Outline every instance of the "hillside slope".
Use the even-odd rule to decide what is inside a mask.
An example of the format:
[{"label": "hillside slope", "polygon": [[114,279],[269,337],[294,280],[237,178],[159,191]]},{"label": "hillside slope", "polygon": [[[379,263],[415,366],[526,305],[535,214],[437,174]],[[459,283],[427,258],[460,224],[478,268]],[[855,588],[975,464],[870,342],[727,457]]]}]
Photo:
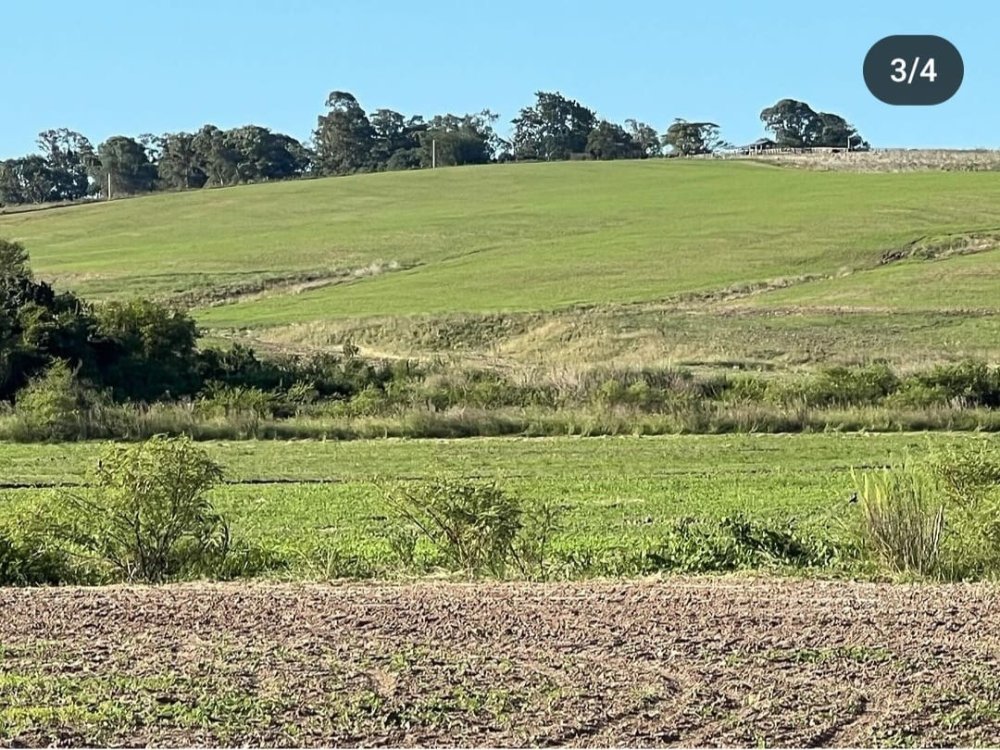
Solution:
[{"label": "hillside slope", "polygon": [[[470,315],[473,327],[484,314],[524,315],[597,305],[605,311],[604,331],[620,329],[609,310],[653,306],[656,326],[667,329],[662,316],[675,312],[812,315],[818,330],[828,314],[977,313],[982,319],[962,341],[983,343],[977,331],[995,328],[989,319],[1000,307],[1000,181],[991,173],[930,172],[867,174],[802,171],[749,162],[657,160],[645,162],[529,164],[368,175],[162,195],[110,203],[0,216],[0,234],[24,241],[40,274],[97,299],[142,294],[181,301],[194,307],[200,323],[211,330],[256,329],[255,336],[275,341],[326,345],[365,318],[379,319],[374,337],[355,329],[353,336],[377,345],[387,320],[416,316],[423,320]],[[530,348],[546,349],[545,331],[536,315],[529,322],[501,323]],[[699,348],[719,352],[744,339],[742,325],[714,343],[698,332]],[[929,327],[922,319],[906,325],[926,338]],[[769,339],[760,346],[763,358],[780,349]]]},{"label": "hillside slope", "polygon": [[[355,283],[216,311],[209,318],[273,323],[324,316],[514,309],[544,309],[575,303],[639,301],[785,276],[824,274],[871,264],[882,254],[926,235],[991,229],[1000,226],[1000,183],[993,175],[952,173],[874,174],[811,173],[743,163],[652,161],[648,162],[519,165],[371,175],[203,191],[0,217],[0,233],[25,241],[40,272],[101,296],[140,292],[166,295],[232,286],[266,277],[317,284],[346,272]],[[400,269],[370,278],[371,270]]]}]

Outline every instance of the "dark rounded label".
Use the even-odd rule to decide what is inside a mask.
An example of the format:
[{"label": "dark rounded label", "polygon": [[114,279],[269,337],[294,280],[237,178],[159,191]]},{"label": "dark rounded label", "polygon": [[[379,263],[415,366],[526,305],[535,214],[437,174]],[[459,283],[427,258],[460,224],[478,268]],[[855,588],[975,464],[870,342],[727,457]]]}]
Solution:
[{"label": "dark rounded label", "polygon": [[959,89],[964,77],[964,62],[957,48],[945,38],[933,35],[895,35],[883,38],[872,47],[865,58],[863,71],[866,85],[876,98],[890,105],[935,105],[948,101]]}]

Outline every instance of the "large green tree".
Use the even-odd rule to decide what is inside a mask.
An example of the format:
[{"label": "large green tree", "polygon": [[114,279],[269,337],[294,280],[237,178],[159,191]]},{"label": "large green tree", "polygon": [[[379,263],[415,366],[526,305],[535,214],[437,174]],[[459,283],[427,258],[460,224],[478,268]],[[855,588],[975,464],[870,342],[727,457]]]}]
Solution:
[{"label": "large green tree", "polygon": [[329,111],[319,116],[314,138],[317,165],[321,173],[331,175],[344,175],[368,170],[373,167],[373,149],[375,145],[375,131],[364,110],[352,94],[341,91],[332,91],[325,102]]},{"label": "large green tree", "polygon": [[194,135],[184,132],[164,134],[161,138],[160,157],[157,166],[158,178],[162,186],[169,189],[202,188],[209,179],[203,167],[202,157],[196,146]]},{"label": "large green tree", "polygon": [[70,293],[58,293],[48,284],[33,278],[23,246],[15,242],[0,240],[0,399],[9,400],[32,378],[58,360],[65,361],[85,379],[99,386],[111,388],[114,396],[122,400],[153,400],[168,396],[192,395],[201,385],[199,363],[195,343],[198,335],[194,322],[186,314],[147,300],[110,303],[94,308]]},{"label": "large green tree", "polygon": [[523,109],[512,122],[514,129],[512,144],[515,159],[565,160],[575,153],[586,153],[589,135],[596,125],[597,118],[594,112],[578,102],[568,98],[557,92],[546,92],[538,91],[534,105]]},{"label": "large green tree", "polygon": [[842,117],[836,114],[817,112],[804,102],[791,99],[782,99],[772,106],[762,110],[760,117],[766,129],[774,135],[775,141],[779,146],[794,148],[827,147],[839,147],[856,149],[867,148],[867,144],[855,128]]},{"label": "large green tree", "polygon": [[87,307],[70,293],[57,294],[47,283],[35,280],[30,272],[26,251],[19,243],[0,240],[0,399],[9,399],[35,375],[41,372],[54,360],[63,359],[78,367],[93,368],[94,352],[89,344],[94,324]]},{"label": "large green tree", "polygon": [[627,130],[616,124],[602,119],[589,134],[587,142],[587,152],[593,158],[600,160],[609,160],[637,158],[642,154]]},{"label": "large green tree", "polygon": [[421,166],[430,167],[434,161],[439,166],[451,166],[488,163],[493,158],[496,139],[493,125],[498,118],[489,111],[485,110],[480,113],[461,116],[448,114],[434,117],[427,123],[425,128],[417,133],[420,149],[419,153]]},{"label": "large green tree", "polygon": [[124,136],[113,136],[98,146],[98,161],[95,165],[95,177],[102,190],[108,190],[110,181],[110,189],[113,195],[126,194],[137,194],[153,190],[156,178],[156,167],[151,161],[145,147],[136,139]]},{"label": "large green tree", "polygon": [[720,136],[720,130],[717,124],[710,122],[691,122],[678,118],[669,127],[663,137],[663,145],[671,148],[672,153],[682,156],[688,156],[712,153],[725,145]]},{"label": "large green tree", "polygon": [[649,158],[660,156],[662,152],[661,139],[655,128],[648,124],[634,119],[627,119],[625,123],[625,127],[641,158]]},{"label": "large green tree", "polygon": [[853,150],[867,150],[869,145],[858,132],[856,128],[839,115],[820,112],[819,116],[820,122],[820,136],[816,145],[830,147],[844,147]]},{"label": "large green tree", "polygon": [[235,154],[236,162],[236,174],[240,182],[254,182],[263,180],[284,179],[301,175],[308,169],[311,163],[311,154],[301,143],[287,135],[273,133],[269,129],[253,125],[249,125],[224,132],[223,137]]},{"label": "large green tree", "polygon": [[37,154],[0,162],[0,204],[11,205],[45,202],[58,199],[57,185],[58,179],[44,158]]},{"label": "large green tree", "polygon": [[54,198],[60,200],[76,200],[86,196],[90,192],[91,186],[89,174],[96,161],[96,155],[90,141],[80,133],[64,128],[43,131],[38,137],[38,143],[42,156],[46,160],[52,176]]},{"label": "large green tree", "polygon": [[[419,165],[419,155],[415,152],[419,147],[418,131],[426,128],[421,118],[407,120],[403,114],[389,109],[379,109],[372,114],[370,120],[373,139],[371,158],[373,167],[380,170],[406,168]],[[404,158],[402,154],[408,154],[410,158]]]},{"label": "large green tree", "polygon": [[207,177],[207,184],[214,186],[223,186],[237,183],[239,179],[239,172],[240,154],[224,131],[213,125],[205,125],[194,135],[192,143],[198,155],[199,163],[199,168]]}]

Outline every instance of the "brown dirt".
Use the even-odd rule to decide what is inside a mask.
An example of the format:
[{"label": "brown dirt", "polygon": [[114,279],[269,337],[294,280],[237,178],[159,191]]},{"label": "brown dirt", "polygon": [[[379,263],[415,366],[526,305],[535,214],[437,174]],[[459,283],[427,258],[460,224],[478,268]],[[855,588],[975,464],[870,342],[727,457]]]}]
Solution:
[{"label": "brown dirt", "polygon": [[[997,586],[920,586],[723,578],[627,583],[472,585],[426,583],[406,586],[208,585],[150,588],[0,590],[0,745],[76,744],[313,745],[521,745],[654,746],[783,745],[806,746],[893,744],[959,745],[1000,743],[1000,613]],[[64,688],[88,709],[32,721],[24,679],[27,674]],[[22,708],[4,715],[4,700]],[[105,704],[85,692],[105,694]]]}]

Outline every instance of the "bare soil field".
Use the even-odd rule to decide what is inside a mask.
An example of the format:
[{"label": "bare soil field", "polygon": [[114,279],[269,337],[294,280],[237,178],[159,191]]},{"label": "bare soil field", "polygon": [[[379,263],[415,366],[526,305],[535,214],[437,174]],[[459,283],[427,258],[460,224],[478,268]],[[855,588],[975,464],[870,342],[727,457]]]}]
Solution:
[{"label": "bare soil field", "polygon": [[895,585],[729,578],[541,585],[425,583],[399,586],[195,585],[143,588],[0,590],[0,745],[462,745],[713,746],[717,745],[1000,745],[1000,587],[983,585]]}]

